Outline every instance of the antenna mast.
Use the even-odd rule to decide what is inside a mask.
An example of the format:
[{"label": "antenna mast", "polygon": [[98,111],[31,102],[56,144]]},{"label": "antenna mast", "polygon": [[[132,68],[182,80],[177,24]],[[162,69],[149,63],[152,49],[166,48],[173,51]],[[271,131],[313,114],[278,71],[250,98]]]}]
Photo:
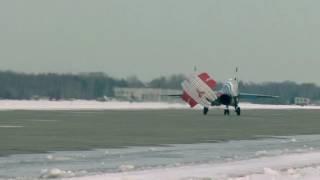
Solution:
[{"label": "antenna mast", "polygon": [[194,66],[194,73],[197,73],[197,66]]},{"label": "antenna mast", "polygon": [[234,80],[238,81],[238,74],[239,68],[237,66],[235,70],[235,75]]}]

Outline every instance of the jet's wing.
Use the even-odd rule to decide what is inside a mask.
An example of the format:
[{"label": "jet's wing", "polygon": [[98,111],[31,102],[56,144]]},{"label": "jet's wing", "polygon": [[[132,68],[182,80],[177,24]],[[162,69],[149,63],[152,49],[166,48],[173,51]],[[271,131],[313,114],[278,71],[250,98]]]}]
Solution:
[{"label": "jet's wing", "polygon": [[251,99],[264,98],[275,99],[280,97],[278,96],[268,95],[258,94],[242,93],[240,93],[239,96],[240,99]]},{"label": "jet's wing", "polygon": [[160,95],[163,96],[176,97],[181,97],[183,95],[181,94],[169,94],[167,95]]}]

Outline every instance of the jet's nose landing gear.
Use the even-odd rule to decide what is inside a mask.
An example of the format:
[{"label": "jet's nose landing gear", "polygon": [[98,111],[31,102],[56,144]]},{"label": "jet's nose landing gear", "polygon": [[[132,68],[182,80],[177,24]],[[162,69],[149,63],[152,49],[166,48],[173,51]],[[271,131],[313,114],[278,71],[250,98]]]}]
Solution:
[{"label": "jet's nose landing gear", "polygon": [[241,114],[241,108],[240,107],[236,107],[235,111],[238,116],[242,115]]},{"label": "jet's nose landing gear", "polygon": [[229,109],[225,109],[224,111],[224,115],[227,116],[231,115],[230,114],[230,113]]},{"label": "jet's nose landing gear", "polygon": [[229,116],[230,114],[230,112],[228,106],[227,106],[225,110],[224,108],[224,114],[225,116]]},{"label": "jet's nose landing gear", "polygon": [[209,108],[208,107],[204,107],[203,112],[204,115],[207,115],[209,110]]},{"label": "jet's nose landing gear", "polygon": [[231,115],[230,114],[230,111],[227,109],[224,110],[224,115],[227,116]]}]

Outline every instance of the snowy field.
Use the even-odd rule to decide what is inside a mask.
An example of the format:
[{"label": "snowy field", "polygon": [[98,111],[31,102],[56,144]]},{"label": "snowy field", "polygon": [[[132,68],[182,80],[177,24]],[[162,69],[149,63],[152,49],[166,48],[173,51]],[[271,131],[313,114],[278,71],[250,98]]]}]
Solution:
[{"label": "snowy field", "polygon": [[66,151],[50,152],[46,154],[35,154],[15,155],[0,158],[0,174],[11,179],[23,180],[36,179],[94,180],[209,180],[293,180],[297,179],[304,180],[318,180],[320,177],[320,135],[305,135],[301,136],[274,137],[269,139],[232,141],[217,143],[183,144],[179,144],[168,146],[132,147],[117,149],[99,149],[88,151]]},{"label": "snowy field", "polygon": [[114,101],[106,102],[92,101],[84,100],[62,101],[55,101],[41,100],[37,101],[31,100],[0,100],[0,110],[126,110],[130,109],[135,110],[144,109],[142,110],[149,109],[184,109],[189,107],[184,104],[175,103],[147,102],[122,102]]},{"label": "snowy field", "polygon": [[[0,110],[126,110],[130,109],[135,110],[143,109],[141,110],[150,109],[185,109],[190,108],[186,104],[178,103],[152,102],[124,102],[112,101],[108,102],[88,101],[84,100],[64,101],[52,101],[42,100],[36,101],[32,100],[0,100]],[[320,109],[320,106],[307,106],[285,105],[267,105],[244,103],[240,103],[241,109]],[[200,109],[199,105],[196,109]],[[222,106],[217,108],[223,108]]]},{"label": "snowy field", "polygon": [[100,175],[77,178],[70,178],[76,180],[84,180],[88,179],[97,180],[148,180],[202,180],[256,180],[292,180],[296,179],[305,180],[320,180],[320,152],[313,152],[311,153],[303,153],[261,158],[233,162],[229,162],[218,164],[214,164],[192,165],[188,166],[158,169],[141,171],[137,171],[109,174]]},{"label": "snowy field", "polygon": [[[120,172],[73,178],[69,178],[75,180],[84,180],[88,179],[97,180],[152,180],[218,180],[293,180],[297,179],[302,180],[316,180],[320,179],[320,153],[319,149],[320,135],[311,135],[313,136],[280,137],[274,139],[256,140],[233,141],[224,143],[212,144],[184,145],[179,145],[175,147],[178,149],[167,149],[167,151],[173,151],[182,152],[186,157],[190,157],[192,152],[197,158],[204,157],[209,157],[220,154],[222,160],[214,159],[207,163],[196,162],[195,160],[188,164],[178,164],[170,166],[140,170],[133,165],[125,165],[119,166]],[[162,151],[156,148],[151,151]]]}]

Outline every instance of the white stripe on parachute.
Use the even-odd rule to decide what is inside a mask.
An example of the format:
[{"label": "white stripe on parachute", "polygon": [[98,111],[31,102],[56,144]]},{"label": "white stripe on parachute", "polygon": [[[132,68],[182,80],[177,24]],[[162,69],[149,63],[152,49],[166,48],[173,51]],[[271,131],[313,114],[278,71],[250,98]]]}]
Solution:
[{"label": "white stripe on parachute", "polygon": [[[196,75],[191,75],[189,78],[182,83],[183,90],[187,93],[199,104],[203,106],[207,107],[211,106],[211,103],[206,99],[210,99],[212,101],[216,100],[217,98],[217,97],[214,91],[202,80]],[[203,93],[200,98],[199,92],[200,93]]]}]

